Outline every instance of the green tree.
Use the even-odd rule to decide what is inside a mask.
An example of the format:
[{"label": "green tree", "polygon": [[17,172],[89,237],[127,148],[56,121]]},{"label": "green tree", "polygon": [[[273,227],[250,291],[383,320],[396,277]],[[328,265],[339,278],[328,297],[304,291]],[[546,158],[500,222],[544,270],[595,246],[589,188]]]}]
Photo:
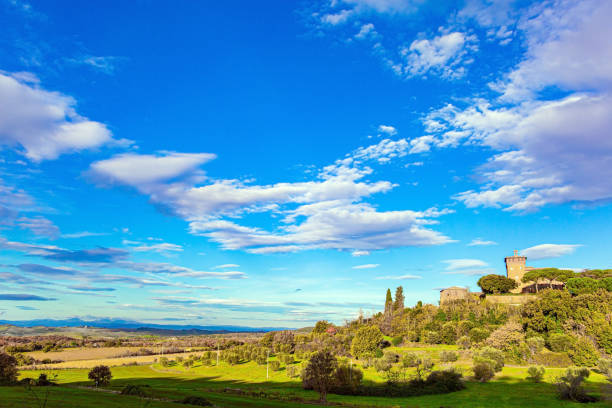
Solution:
[{"label": "green tree", "polygon": [[395,296],[395,300],[393,306],[394,310],[396,311],[400,311],[404,309],[404,304],[405,298],[403,294],[403,288],[404,287],[400,286],[396,288]]},{"label": "green tree", "polygon": [[12,356],[8,354],[4,353],[0,353],[0,385],[8,385],[16,382],[18,377],[17,364],[17,360]]},{"label": "green tree", "polygon": [[501,275],[490,274],[480,278],[477,283],[485,294],[498,294],[507,293],[511,290],[516,288],[518,285],[516,281]]},{"label": "green tree", "polygon": [[387,314],[392,311],[393,307],[393,300],[390,289],[387,289],[385,304],[385,314]]},{"label": "green tree", "polygon": [[323,320],[317,322],[313,330],[312,331],[313,334],[322,334],[326,332],[326,331],[331,325],[332,324],[327,321]]},{"label": "green tree", "polygon": [[535,282],[536,286],[536,292],[539,292],[539,287],[541,282],[545,282],[549,284],[549,287],[552,288],[553,281],[566,282],[577,275],[572,270],[565,270],[554,268],[543,268],[541,269],[535,269],[527,272],[523,275],[522,280],[523,283],[531,282]]},{"label": "green tree", "polygon": [[88,378],[93,381],[96,387],[100,386],[100,385],[104,386],[109,384],[112,377],[111,371],[108,366],[100,365],[93,368],[88,374]]},{"label": "green tree", "polygon": [[334,373],[338,365],[335,357],[330,351],[321,351],[316,353],[312,356],[304,370],[302,380],[305,388],[309,388],[311,386],[314,390],[319,392],[321,402],[326,402],[326,397],[328,392],[335,382]]},{"label": "green tree", "polygon": [[574,342],[568,351],[568,354],[573,363],[577,366],[581,366],[590,367],[594,366],[597,362],[599,358],[599,354],[593,344],[585,338],[580,338]]},{"label": "green tree", "polygon": [[379,328],[375,326],[364,326],[359,329],[352,341],[351,346],[351,352],[355,357],[360,359],[364,358],[373,357],[376,355],[382,341],[384,340],[383,335]]}]

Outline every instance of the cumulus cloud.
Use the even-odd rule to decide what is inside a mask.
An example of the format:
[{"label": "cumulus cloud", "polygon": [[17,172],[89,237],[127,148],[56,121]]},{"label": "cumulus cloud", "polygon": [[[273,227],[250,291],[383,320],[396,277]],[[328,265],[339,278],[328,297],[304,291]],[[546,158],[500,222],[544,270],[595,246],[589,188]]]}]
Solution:
[{"label": "cumulus cloud", "polygon": [[520,251],[521,255],[525,256],[532,260],[543,259],[555,258],[567,255],[573,254],[578,247],[583,246],[576,244],[541,244],[535,246],[524,249]]},{"label": "cumulus cloud", "polygon": [[444,34],[429,39],[423,39],[415,40],[407,47],[401,48],[400,53],[403,62],[393,65],[394,69],[398,75],[409,77],[420,76],[424,76],[430,73],[447,79],[458,78],[465,74],[465,65],[470,63],[469,54],[478,51],[476,35],[467,35],[461,32],[453,32]]},{"label": "cumulus cloud", "polygon": [[397,130],[395,127],[387,125],[379,125],[378,130],[379,133],[384,133],[390,136],[395,136],[393,135],[397,134]]},{"label": "cumulus cloud", "polygon": [[127,142],[113,139],[110,131],[105,124],[90,120],[78,114],[76,110],[76,102],[72,97],[43,89],[35,82],[22,75],[17,78],[6,73],[0,71],[0,105],[4,107],[0,112],[0,145],[16,148],[32,161],[39,161],[57,158],[61,154],[96,148],[106,144]]},{"label": "cumulus cloud", "polygon": [[380,276],[375,278],[375,279],[380,280],[405,280],[422,279],[422,277],[417,275],[413,275],[407,274],[406,275],[388,276]]},{"label": "cumulus cloud", "polygon": [[[449,237],[425,227],[436,222],[431,220],[451,211],[431,209],[424,211],[377,211],[373,206],[359,201],[374,194],[388,192],[394,185],[387,181],[363,181],[373,170],[360,165],[363,160],[381,159],[401,154],[394,148],[381,146],[377,148],[358,150],[353,155],[321,169],[314,181],[257,185],[237,180],[217,180],[203,177],[196,166],[213,156],[188,157],[188,164],[181,164],[185,158],[176,152],[153,157],[131,154],[93,163],[89,172],[95,177],[109,182],[129,185],[150,197],[153,202],[163,205],[189,222],[190,233],[206,236],[228,249],[244,249],[254,253],[287,252],[318,248],[356,250],[369,250],[400,246],[441,244],[449,242]],[[283,215],[282,224],[274,231],[266,231],[258,227],[241,225],[235,220],[253,212],[270,212]],[[150,161],[168,157],[181,158],[160,175],[147,172]]]},{"label": "cumulus cloud", "polygon": [[[526,52],[523,59],[508,73],[489,85],[497,96],[489,99],[474,99],[463,106],[448,105],[428,115],[424,121],[433,140],[428,146],[451,147],[461,144],[480,145],[497,151],[485,164],[477,169],[482,186],[480,190],[473,189],[457,194],[455,198],[470,207],[488,206],[502,208],[507,211],[530,212],[554,204],[607,201],[612,198],[612,140],[610,136],[612,103],[612,46],[607,39],[612,36],[612,30],[609,21],[612,16],[612,4],[606,1],[588,0],[581,2],[559,0],[554,3],[536,3],[524,12],[517,27],[525,38]],[[542,91],[553,89],[552,96],[542,97]],[[495,18],[487,22],[494,25]]]}]

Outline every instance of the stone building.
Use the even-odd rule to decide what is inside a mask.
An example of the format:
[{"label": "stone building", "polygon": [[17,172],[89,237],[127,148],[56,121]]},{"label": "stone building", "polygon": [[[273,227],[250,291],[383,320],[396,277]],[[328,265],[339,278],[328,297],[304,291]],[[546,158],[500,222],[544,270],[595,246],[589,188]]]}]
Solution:
[{"label": "stone building", "polygon": [[467,300],[470,296],[469,292],[467,288],[458,287],[456,286],[455,286],[440,290],[440,304],[458,300]]},{"label": "stone building", "polygon": [[536,293],[538,289],[548,288],[557,289],[564,289],[564,283],[559,281],[554,280],[539,284],[537,289],[536,287],[536,283],[532,282],[523,283],[522,279],[526,272],[537,269],[526,265],[527,256],[519,256],[517,250],[515,250],[513,256],[507,257],[505,259],[507,277],[515,280],[518,284],[517,288],[510,291],[513,293]]}]

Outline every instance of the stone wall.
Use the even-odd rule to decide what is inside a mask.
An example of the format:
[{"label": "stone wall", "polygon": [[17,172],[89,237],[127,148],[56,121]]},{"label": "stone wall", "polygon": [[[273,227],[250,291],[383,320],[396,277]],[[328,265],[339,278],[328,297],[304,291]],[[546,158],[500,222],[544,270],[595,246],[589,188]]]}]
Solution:
[{"label": "stone wall", "polygon": [[486,300],[492,303],[498,304],[515,305],[522,305],[536,298],[536,296],[531,294],[527,294],[523,295],[486,295]]}]

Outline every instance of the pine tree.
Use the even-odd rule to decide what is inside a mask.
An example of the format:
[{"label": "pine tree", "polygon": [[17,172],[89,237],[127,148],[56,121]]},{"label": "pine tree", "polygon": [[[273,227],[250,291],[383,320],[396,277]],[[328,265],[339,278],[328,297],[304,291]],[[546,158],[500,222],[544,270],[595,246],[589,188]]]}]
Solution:
[{"label": "pine tree", "polygon": [[391,311],[393,307],[393,300],[390,289],[388,289],[386,294],[385,309],[385,313],[387,313]]},{"label": "pine tree", "polygon": [[404,287],[400,286],[396,288],[395,297],[395,301],[393,305],[393,309],[396,311],[400,311],[404,309],[404,301],[405,299],[403,293],[403,288]]}]

